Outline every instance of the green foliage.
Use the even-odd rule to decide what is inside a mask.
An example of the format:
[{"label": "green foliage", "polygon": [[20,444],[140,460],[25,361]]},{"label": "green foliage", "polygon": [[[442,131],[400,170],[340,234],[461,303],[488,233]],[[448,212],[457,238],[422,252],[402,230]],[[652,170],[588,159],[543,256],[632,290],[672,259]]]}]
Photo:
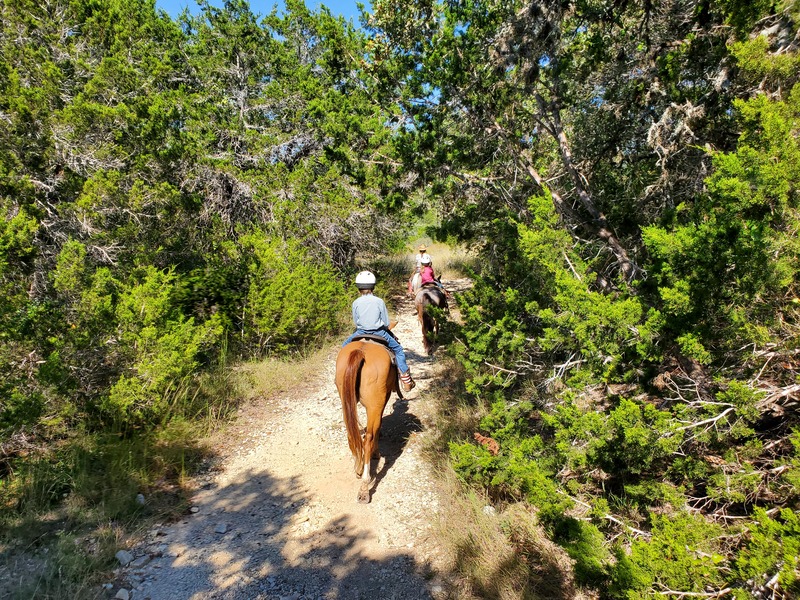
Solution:
[{"label": "green foliage", "polygon": [[576,580],[580,585],[601,586],[606,577],[606,565],[611,555],[604,545],[604,537],[602,533],[594,524],[572,518],[562,518],[556,524],[553,531],[553,539],[561,545],[575,562],[574,572]]},{"label": "green foliage", "polygon": [[753,1],[731,0],[716,0],[719,7],[728,23],[730,23],[740,35],[746,35],[761,18],[770,14],[774,9],[775,3],[771,0],[757,0]]},{"label": "green foliage", "polygon": [[618,406],[609,413],[606,426],[608,433],[602,445],[595,450],[598,464],[608,472],[624,477],[630,475],[641,475],[649,472],[666,458],[670,457],[680,444],[680,436],[669,435],[674,428],[668,412],[659,410],[650,404],[639,405],[629,400],[623,399]]},{"label": "green foliage", "polygon": [[736,572],[743,581],[759,581],[765,576],[769,578],[777,574],[780,586],[789,593],[797,593],[800,589],[798,578],[798,566],[800,562],[800,519],[795,511],[788,509],[781,510],[776,519],[771,518],[764,509],[755,509],[753,521],[747,525],[748,539],[735,561]]},{"label": "green foliage", "polygon": [[657,515],[653,517],[652,537],[648,540],[635,540],[627,553],[621,546],[615,550],[617,562],[610,568],[610,581],[609,596],[613,598],[638,598],[656,585],[666,589],[690,592],[702,592],[709,588],[721,589],[725,580],[724,569],[725,558],[715,540],[720,532],[718,527],[707,523],[701,518],[684,513],[669,516]]},{"label": "green foliage", "polygon": [[[800,148],[794,135],[800,114],[800,86],[795,86],[785,100],[772,100],[762,95],[735,103],[744,128],[735,152],[714,155],[714,172],[708,181],[708,195],[698,200],[694,206],[675,211],[673,224],[668,227],[651,226],[643,229],[643,240],[654,261],[653,274],[668,325],[677,333],[676,340],[685,354],[707,363],[714,359],[714,349],[726,351],[747,343],[763,343],[766,330],[775,326],[778,315],[768,307],[781,305],[783,297],[795,280],[798,270],[797,237],[791,234],[798,221],[796,206],[796,186],[800,165]],[[760,302],[748,302],[759,297]]]},{"label": "green foliage", "polygon": [[781,55],[769,54],[769,42],[765,36],[757,36],[750,40],[735,43],[731,45],[731,52],[745,72],[759,78],[770,77],[782,81],[796,76],[800,59],[794,52]]},{"label": "green foliage", "polygon": [[[6,214],[0,226],[0,273],[6,275],[12,272],[11,267],[27,261],[35,255],[34,238],[39,226],[37,220],[29,214],[23,206],[16,214]],[[4,202],[1,206],[5,213],[8,209]]]},{"label": "green foliage", "polygon": [[519,499],[523,498],[540,509],[544,520],[555,519],[571,504],[568,498],[558,494],[551,480],[553,473],[545,459],[547,452],[546,445],[540,437],[530,433],[531,404],[523,403],[508,406],[498,401],[481,423],[481,428],[500,444],[500,452],[494,455],[484,446],[467,443],[450,443],[450,452],[454,468],[465,480],[474,481],[496,496]]},{"label": "green foliage", "polygon": [[330,267],[314,262],[300,244],[265,237],[255,234],[242,240],[253,256],[249,276],[248,312],[263,346],[280,350],[304,346],[339,330],[342,312],[346,310],[347,299],[343,286]]},{"label": "green foliage", "polygon": [[687,357],[695,360],[702,364],[707,364],[711,362],[712,357],[710,353],[705,349],[697,336],[691,333],[686,333],[675,339],[682,354]]}]

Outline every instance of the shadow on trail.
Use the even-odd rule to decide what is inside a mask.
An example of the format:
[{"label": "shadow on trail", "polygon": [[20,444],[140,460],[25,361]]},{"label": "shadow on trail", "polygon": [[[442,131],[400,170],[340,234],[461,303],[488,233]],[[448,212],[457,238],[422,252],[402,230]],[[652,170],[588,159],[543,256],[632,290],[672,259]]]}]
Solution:
[{"label": "shadow on trail", "polygon": [[[340,516],[326,523],[309,521],[307,514],[309,505],[315,502],[314,491],[301,486],[296,478],[278,479],[264,473],[251,470],[237,482],[204,492],[206,499],[200,503],[201,512],[165,529],[162,540],[168,547],[166,556],[154,560],[149,570],[156,578],[143,577],[148,583],[134,597],[155,600],[176,600],[209,598],[277,600],[282,598],[305,599],[358,599],[372,595],[363,593],[367,586],[384,598],[422,599],[431,597],[422,578],[409,575],[416,565],[412,556],[402,551],[379,560],[366,558],[364,542],[376,536],[379,532],[369,531],[356,519]],[[389,457],[402,450],[403,443],[384,446]],[[351,475],[331,473],[345,481]]]},{"label": "shadow on trail", "polygon": [[414,433],[422,431],[422,424],[418,417],[408,411],[408,401],[396,398],[389,412],[383,416],[379,446],[380,452],[383,459],[383,467],[375,474],[375,480],[371,492],[374,499],[381,482],[403,452],[411,437]]}]

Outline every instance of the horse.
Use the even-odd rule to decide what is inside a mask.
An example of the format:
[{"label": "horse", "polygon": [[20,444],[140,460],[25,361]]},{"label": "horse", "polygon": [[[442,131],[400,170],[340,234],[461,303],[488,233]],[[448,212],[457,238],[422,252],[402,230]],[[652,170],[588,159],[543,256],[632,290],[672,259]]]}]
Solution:
[{"label": "horse", "polygon": [[[359,503],[370,503],[370,489],[373,479],[370,468],[370,459],[380,459],[378,443],[384,409],[393,390],[400,396],[397,374],[397,368],[387,347],[375,342],[357,338],[342,348],[337,356],[335,383],[340,396],[350,450],[355,460],[355,473],[362,481],[357,497]],[[362,437],[357,412],[357,405],[359,401],[366,410],[367,418],[366,428]]]},{"label": "horse", "polygon": [[445,292],[435,284],[424,284],[416,294],[415,299],[415,304],[419,321],[422,329],[423,344],[426,352],[429,356],[432,352],[433,344],[431,337],[435,338],[438,334],[439,330],[439,322],[430,312],[429,307],[435,307],[445,311],[449,310]]}]

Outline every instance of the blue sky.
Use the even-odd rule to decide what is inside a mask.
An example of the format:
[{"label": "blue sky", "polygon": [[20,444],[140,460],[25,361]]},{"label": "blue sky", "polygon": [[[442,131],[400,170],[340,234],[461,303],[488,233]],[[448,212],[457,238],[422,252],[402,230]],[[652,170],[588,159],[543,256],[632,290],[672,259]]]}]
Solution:
[{"label": "blue sky", "polygon": [[[313,9],[318,9],[321,4],[327,6],[334,15],[341,15],[347,20],[351,19],[357,27],[359,23],[358,18],[357,0],[306,0],[306,5]],[[191,12],[196,12],[198,8],[194,0],[156,0],[156,6],[164,10],[174,18],[187,6]],[[250,5],[253,12],[262,15],[269,13],[275,5],[282,7],[282,2],[275,0],[250,0]],[[363,0],[367,10],[371,10],[369,0]],[[212,1],[213,5],[218,3]]]}]

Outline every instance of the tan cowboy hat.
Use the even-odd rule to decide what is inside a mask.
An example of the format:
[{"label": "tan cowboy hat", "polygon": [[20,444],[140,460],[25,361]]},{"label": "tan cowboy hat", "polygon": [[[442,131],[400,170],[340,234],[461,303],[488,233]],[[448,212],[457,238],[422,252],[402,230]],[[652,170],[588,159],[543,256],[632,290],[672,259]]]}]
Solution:
[{"label": "tan cowboy hat", "polygon": [[422,244],[421,244],[418,249],[421,252],[426,252],[427,250],[427,249],[426,245]]}]

